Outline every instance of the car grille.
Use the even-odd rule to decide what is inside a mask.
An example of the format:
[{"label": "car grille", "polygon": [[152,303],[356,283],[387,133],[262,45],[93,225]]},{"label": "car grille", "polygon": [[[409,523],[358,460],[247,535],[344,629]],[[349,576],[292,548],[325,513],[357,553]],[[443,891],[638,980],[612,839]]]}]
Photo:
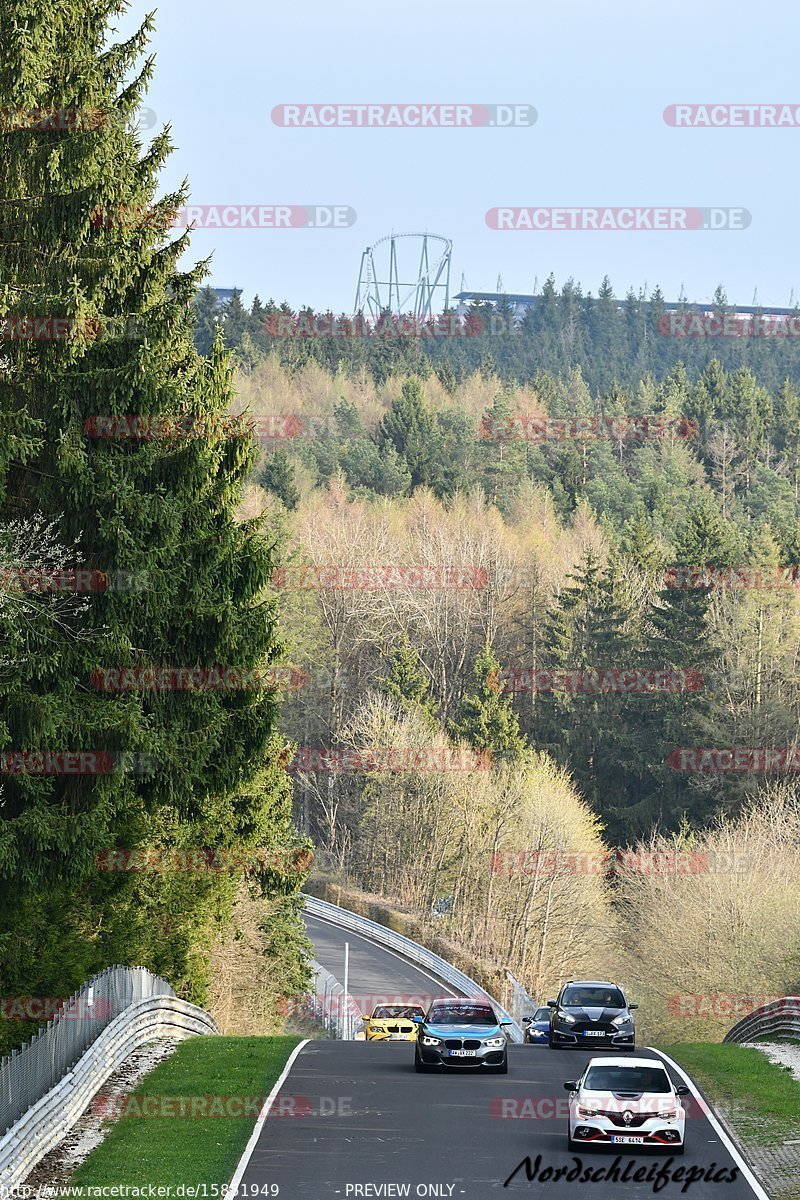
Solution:
[{"label": "car grille", "polygon": [[632,1119],[628,1122],[624,1121],[623,1112],[619,1110],[608,1111],[598,1110],[598,1115],[608,1119],[617,1127],[627,1129],[636,1129],[641,1127],[644,1123],[655,1115],[653,1111],[637,1112],[630,1110]]},{"label": "car grille", "polygon": [[481,1044],[480,1040],[476,1039],[446,1039],[444,1044],[447,1049],[471,1049],[476,1050],[480,1048]]},{"label": "car grille", "polygon": [[407,1033],[412,1031],[414,1025],[408,1024],[402,1024],[400,1025],[396,1024],[394,1025],[387,1025],[386,1028],[387,1032],[392,1033]]}]

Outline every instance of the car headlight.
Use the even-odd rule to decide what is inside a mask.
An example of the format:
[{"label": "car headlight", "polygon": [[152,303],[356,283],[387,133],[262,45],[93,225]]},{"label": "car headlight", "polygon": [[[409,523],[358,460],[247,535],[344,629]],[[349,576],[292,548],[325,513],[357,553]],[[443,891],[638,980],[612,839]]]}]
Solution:
[{"label": "car headlight", "polygon": [[426,1046],[439,1046],[441,1043],[441,1039],[425,1035],[422,1039],[422,1044]]},{"label": "car headlight", "polygon": [[576,1110],[579,1117],[591,1117],[596,1116],[598,1110],[591,1108],[578,1104]]},{"label": "car headlight", "polygon": [[677,1118],[677,1110],[673,1108],[674,1109],[667,1109],[659,1111],[658,1115],[659,1119],[671,1120]]},{"label": "car headlight", "polygon": [[538,1037],[543,1037],[547,1036],[544,1030],[530,1030],[531,1036]]},{"label": "car headlight", "polygon": [[506,1044],[506,1038],[501,1036],[486,1039],[485,1044],[490,1047],[500,1047]]},{"label": "car headlight", "polygon": [[559,1010],[557,1014],[557,1018],[569,1024],[572,1024],[576,1023],[576,1018],[567,1013],[563,1011]]},{"label": "car headlight", "polygon": [[386,1032],[385,1027],[382,1025],[371,1023],[370,1028],[372,1032]]},{"label": "car headlight", "polygon": [[630,1023],[631,1019],[629,1015],[620,1015],[613,1019],[612,1022],[615,1026],[619,1026],[624,1025]]}]

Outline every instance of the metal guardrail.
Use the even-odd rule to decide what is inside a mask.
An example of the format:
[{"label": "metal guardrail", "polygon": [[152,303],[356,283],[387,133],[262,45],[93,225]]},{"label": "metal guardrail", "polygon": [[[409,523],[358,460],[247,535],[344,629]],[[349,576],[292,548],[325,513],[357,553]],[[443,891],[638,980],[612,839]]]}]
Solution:
[{"label": "metal guardrail", "polygon": [[777,1037],[789,1037],[800,1038],[800,997],[785,997],[762,1006],[736,1023],[724,1036],[723,1042],[747,1042],[765,1034]]},{"label": "metal guardrail", "polygon": [[364,1022],[352,996],[346,993],[340,981],[315,960],[311,961],[314,991],[305,995],[305,1010],[308,1016],[322,1024],[329,1034],[340,1040],[355,1040],[356,1033],[363,1030]]},{"label": "metal guardrail", "polygon": [[451,986],[462,995],[487,999],[506,1017],[512,1020],[509,1032],[511,1040],[516,1043],[524,1042],[524,1033],[520,1026],[494,997],[468,976],[428,949],[374,921],[314,897],[303,894],[306,909],[310,915],[324,919],[342,928],[347,929],[393,951],[411,963],[423,967]]},{"label": "metal guardrail", "polygon": [[155,996],[175,997],[174,991],[166,980],[141,967],[112,966],[90,979],[76,992],[62,1003],[58,1011],[29,1043],[0,1061],[0,1137],[4,1134],[26,1111],[59,1082],[111,1022],[130,1006],[140,1000]]},{"label": "metal guardrail", "polygon": [[36,1164],[68,1133],[102,1085],[130,1056],[138,1047],[159,1038],[184,1038],[200,1034],[218,1034],[218,1028],[208,1013],[173,995],[158,994],[132,1002],[104,1028],[81,1057],[54,1086],[26,1111],[0,1139],[0,1195],[4,1195],[24,1180]]},{"label": "metal guardrail", "polygon": [[521,983],[510,972],[506,971],[507,978],[511,994],[510,1013],[515,1022],[521,1026],[523,1017],[528,1016],[533,1016],[536,1010],[541,1006],[536,1003]]}]

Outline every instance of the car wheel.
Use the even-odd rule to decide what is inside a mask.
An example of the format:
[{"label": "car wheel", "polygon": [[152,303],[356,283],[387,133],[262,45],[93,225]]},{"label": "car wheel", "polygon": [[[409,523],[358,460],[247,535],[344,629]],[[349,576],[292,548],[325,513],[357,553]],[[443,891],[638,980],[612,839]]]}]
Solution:
[{"label": "car wheel", "polygon": [[548,1044],[550,1048],[559,1048],[558,1044],[553,1040],[552,1036],[549,1036],[548,1040]]},{"label": "car wheel", "polygon": [[673,1154],[677,1156],[681,1156],[684,1155],[685,1149],[685,1144],[681,1143],[680,1145],[670,1149]]},{"label": "car wheel", "polygon": [[430,1073],[431,1068],[421,1060],[421,1057],[418,1051],[415,1054],[414,1066],[417,1073]]},{"label": "car wheel", "polygon": [[503,1074],[508,1074],[508,1060],[506,1056],[502,1064],[498,1066],[492,1068],[492,1073]]},{"label": "car wheel", "polygon": [[568,1148],[569,1152],[574,1153],[579,1150],[579,1145],[568,1133]]}]

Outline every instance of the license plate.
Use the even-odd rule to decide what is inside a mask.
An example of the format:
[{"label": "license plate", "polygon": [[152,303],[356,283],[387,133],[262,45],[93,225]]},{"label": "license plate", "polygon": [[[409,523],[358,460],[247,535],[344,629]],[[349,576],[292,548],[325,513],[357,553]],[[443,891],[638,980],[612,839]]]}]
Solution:
[{"label": "license plate", "polygon": [[473,1050],[465,1050],[450,1050],[450,1057],[474,1057],[477,1055],[477,1051]]},{"label": "license plate", "polygon": [[406,1035],[399,1033],[391,1034],[390,1037],[391,1040],[398,1040],[405,1039]]},{"label": "license plate", "polygon": [[604,1031],[584,1031],[584,1036],[591,1037],[604,1037],[605,1035]]},{"label": "license plate", "polygon": [[638,1136],[618,1136],[611,1136],[609,1140],[613,1143],[622,1144],[644,1144],[644,1137]]}]

